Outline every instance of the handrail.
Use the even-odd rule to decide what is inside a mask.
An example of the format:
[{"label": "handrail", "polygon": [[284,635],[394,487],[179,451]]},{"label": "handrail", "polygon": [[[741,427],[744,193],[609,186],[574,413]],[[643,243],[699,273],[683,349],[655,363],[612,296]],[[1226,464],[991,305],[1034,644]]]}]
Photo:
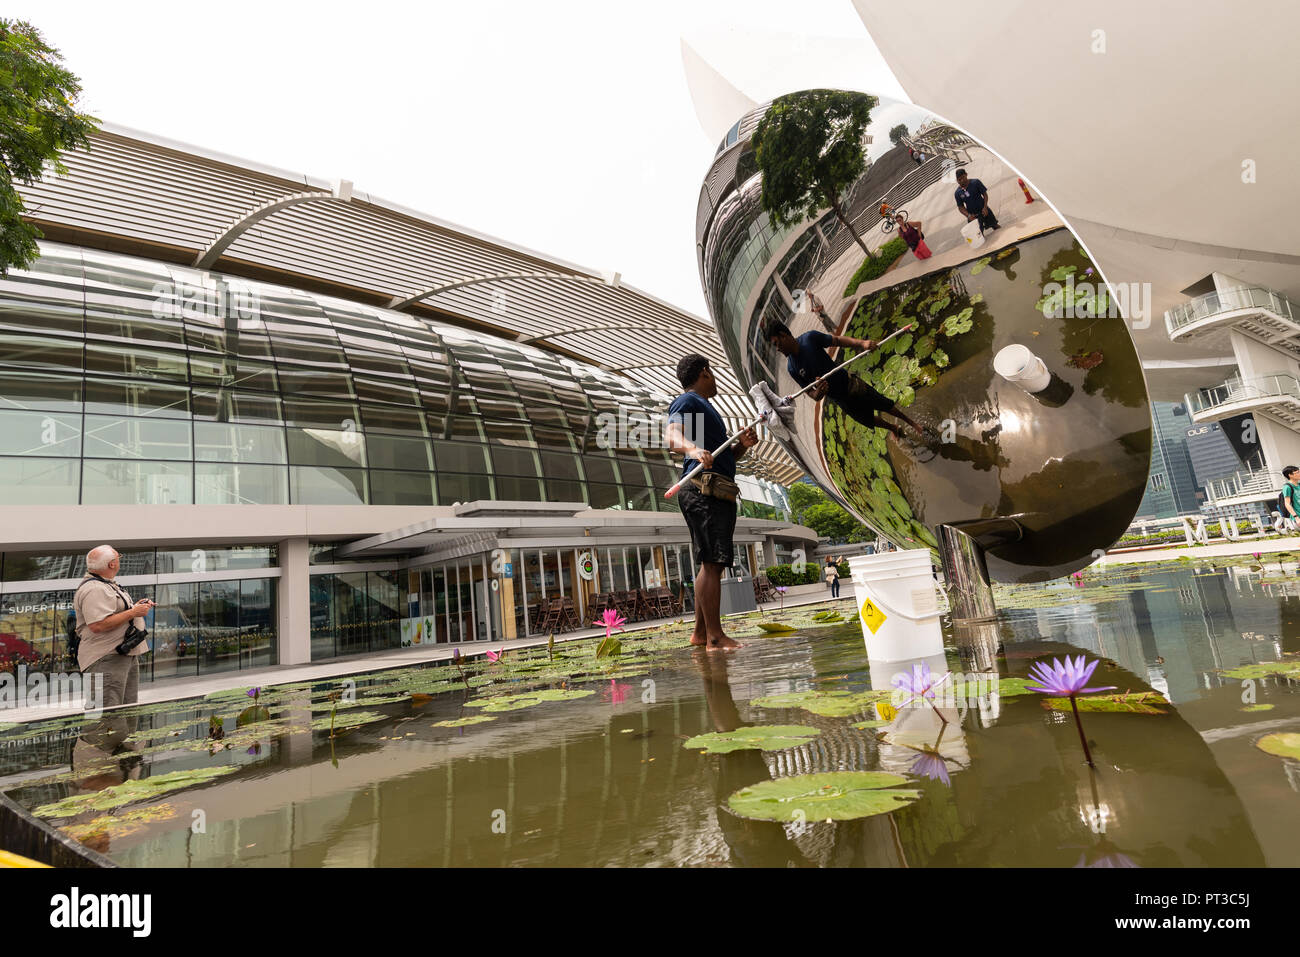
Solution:
[{"label": "handrail", "polygon": [[1237,287],[1214,292],[1194,298],[1165,312],[1166,328],[1171,335],[1177,330],[1196,321],[1222,313],[1253,308],[1264,308],[1293,321],[1297,313],[1289,299],[1266,287]]},{"label": "handrail", "polygon": [[1189,409],[1193,415],[1230,403],[1250,399],[1290,396],[1300,402],[1300,380],[1288,373],[1277,373],[1249,379],[1234,377],[1227,380],[1222,385],[1207,389],[1202,389],[1185,397]]}]

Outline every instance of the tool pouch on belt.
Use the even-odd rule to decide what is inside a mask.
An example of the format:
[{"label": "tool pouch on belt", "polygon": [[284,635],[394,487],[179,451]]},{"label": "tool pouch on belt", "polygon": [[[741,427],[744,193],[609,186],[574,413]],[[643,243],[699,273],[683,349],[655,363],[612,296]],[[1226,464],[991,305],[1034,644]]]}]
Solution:
[{"label": "tool pouch on belt", "polygon": [[739,486],[733,481],[718,473],[705,471],[691,480],[691,484],[702,494],[732,502],[736,501],[739,493]]}]

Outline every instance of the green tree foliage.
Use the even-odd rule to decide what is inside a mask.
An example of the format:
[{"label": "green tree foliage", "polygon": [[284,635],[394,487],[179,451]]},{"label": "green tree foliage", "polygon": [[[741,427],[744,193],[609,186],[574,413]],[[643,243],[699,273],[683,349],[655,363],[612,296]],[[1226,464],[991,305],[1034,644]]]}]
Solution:
[{"label": "green tree foliage", "polygon": [[841,197],[867,169],[863,141],[872,108],[879,102],[868,94],[826,90],[813,90],[782,96],[773,101],[751,138],[755,157],[763,178],[761,202],[774,228],[793,225],[816,217],[820,211],[829,207],[869,257],[871,253],[844,213]]},{"label": "green tree foliage", "polygon": [[896,146],[900,145],[902,138],[908,134],[908,127],[901,123],[891,128],[888,135],[893,145]]},{"label": "green tree foliage", "polygon": [[32,184],[41,178],[47,163],[61,176],[68,172],[58,158],[62,151],[87,146],[87,136],[97,125],[97,120],[74,109],[81,90],[79,79],[64,67],[59,52],[46,44],[36,29],[27,22],[0,18],[0,275],[5,275],[12,266],[27,267],[40,253],[36,242],[42,235],[33,224],[23,221],[25,208],[15,184]]},{"label": "green tree foliage", "polygon": [[830,540],[831,544],[856,543],[876,540],[877,535],[874,531],[861,524],[846,510],[837,504],[819,487],[807,482],[798,482],[791,486],[787,492],[791,507],[792,521],[810,528]]}]

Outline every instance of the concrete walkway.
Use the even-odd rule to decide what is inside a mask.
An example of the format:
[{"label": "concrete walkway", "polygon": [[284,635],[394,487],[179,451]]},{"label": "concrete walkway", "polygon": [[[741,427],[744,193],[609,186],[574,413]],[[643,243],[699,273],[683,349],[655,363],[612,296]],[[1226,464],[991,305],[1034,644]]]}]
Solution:
[{"label": "concrete walkway", "polygon": [[[440,644],[354,656],[315,663],[244,670],[188,679],[173,679],[141,685],[138,704],[150,704],[196,697],[232,689],[331,679],[345,676],[449,660],[458,648],[464,657],[482,656],[488,650],[531,648],[547,645],[547,636],[533,637],[501,642],[480,641],[456,644]],[[38,707],[0,709],[0,725],[44,720],[81,713],[80,707]],[[785,600],[784,607],[791,608],[830,601],[830,590],[792,596]],[[599,627],[554,635],[557,644],[591,639],[604,633]],[[676,622],[677,618],[662,618],[630,624],[619,635],[630,635]],[[855,597],[852,581],[842,580],[840,600]],[[760,605],[763,611],[781,610],[782,602],[774,601]],[[692,622],[693,616],[688,613],[684,619]]]},{"label": "concrete walkway", "polygon": [[1108,552],[1103,562],[1108,565],[1144,563],[1177,560],[1181,558],[1201,559],[1250,555],[1256,552],[1263,554],[1300,550],[1300,537],[1287,536],[1265,540],[1248,540],[1237,542],[1224,541],[1205,545],[1170,547],[1123,553]]}]

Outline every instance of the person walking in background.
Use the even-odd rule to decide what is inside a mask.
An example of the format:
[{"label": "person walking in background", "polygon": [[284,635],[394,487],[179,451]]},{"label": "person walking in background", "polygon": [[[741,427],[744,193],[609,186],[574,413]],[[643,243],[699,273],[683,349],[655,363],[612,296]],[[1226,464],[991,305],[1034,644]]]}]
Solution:
[{"label": "person walking in background", "polygon": [[909,221],[901,214],[896,214],[895,220],[898,225],[900,235],[918,260],[928,259],[932,254],[924,242],[924,235],[921,229],[922,225],[921,221]]},{"label": "person walking in background", "polygon": [[148,641],[138,638],[144,631],[135,623],[153,610],[154,602],[148,599],[133,600],[114,580],[120,568],[120,556],[110,545],[99,545],[86,555],[87,572],[77,587],[73,602],[78,640],[77,660],[80,671],[87,676],[98,673],[103,675],[103,707],[108,708],[137,702],[139,671],[138,658],[149,651]]},{"label": "person walking in background", "polygon": [[1293,465],[1287,465],[1282,472],[1285,482],[1278,499],[1279,504],[1278,510],[1288,530],[1295,531],[1300,520],[1300,475],[1300,469]]},{"label": "person walking in background", "polygon": [[981,180],[970,178],[963,167],[955,171],[958,186],[954,194],[957,207],[968,222],[978,218],[981,232],[1000,228],[996,217],[988,205],[988,192]]},{"label": "person walking in background", "polygon": [[840,582],[838,564],[835,558],[828,558],[824,572],[827,583],[830,587],[833,599],[839,599]]}]

